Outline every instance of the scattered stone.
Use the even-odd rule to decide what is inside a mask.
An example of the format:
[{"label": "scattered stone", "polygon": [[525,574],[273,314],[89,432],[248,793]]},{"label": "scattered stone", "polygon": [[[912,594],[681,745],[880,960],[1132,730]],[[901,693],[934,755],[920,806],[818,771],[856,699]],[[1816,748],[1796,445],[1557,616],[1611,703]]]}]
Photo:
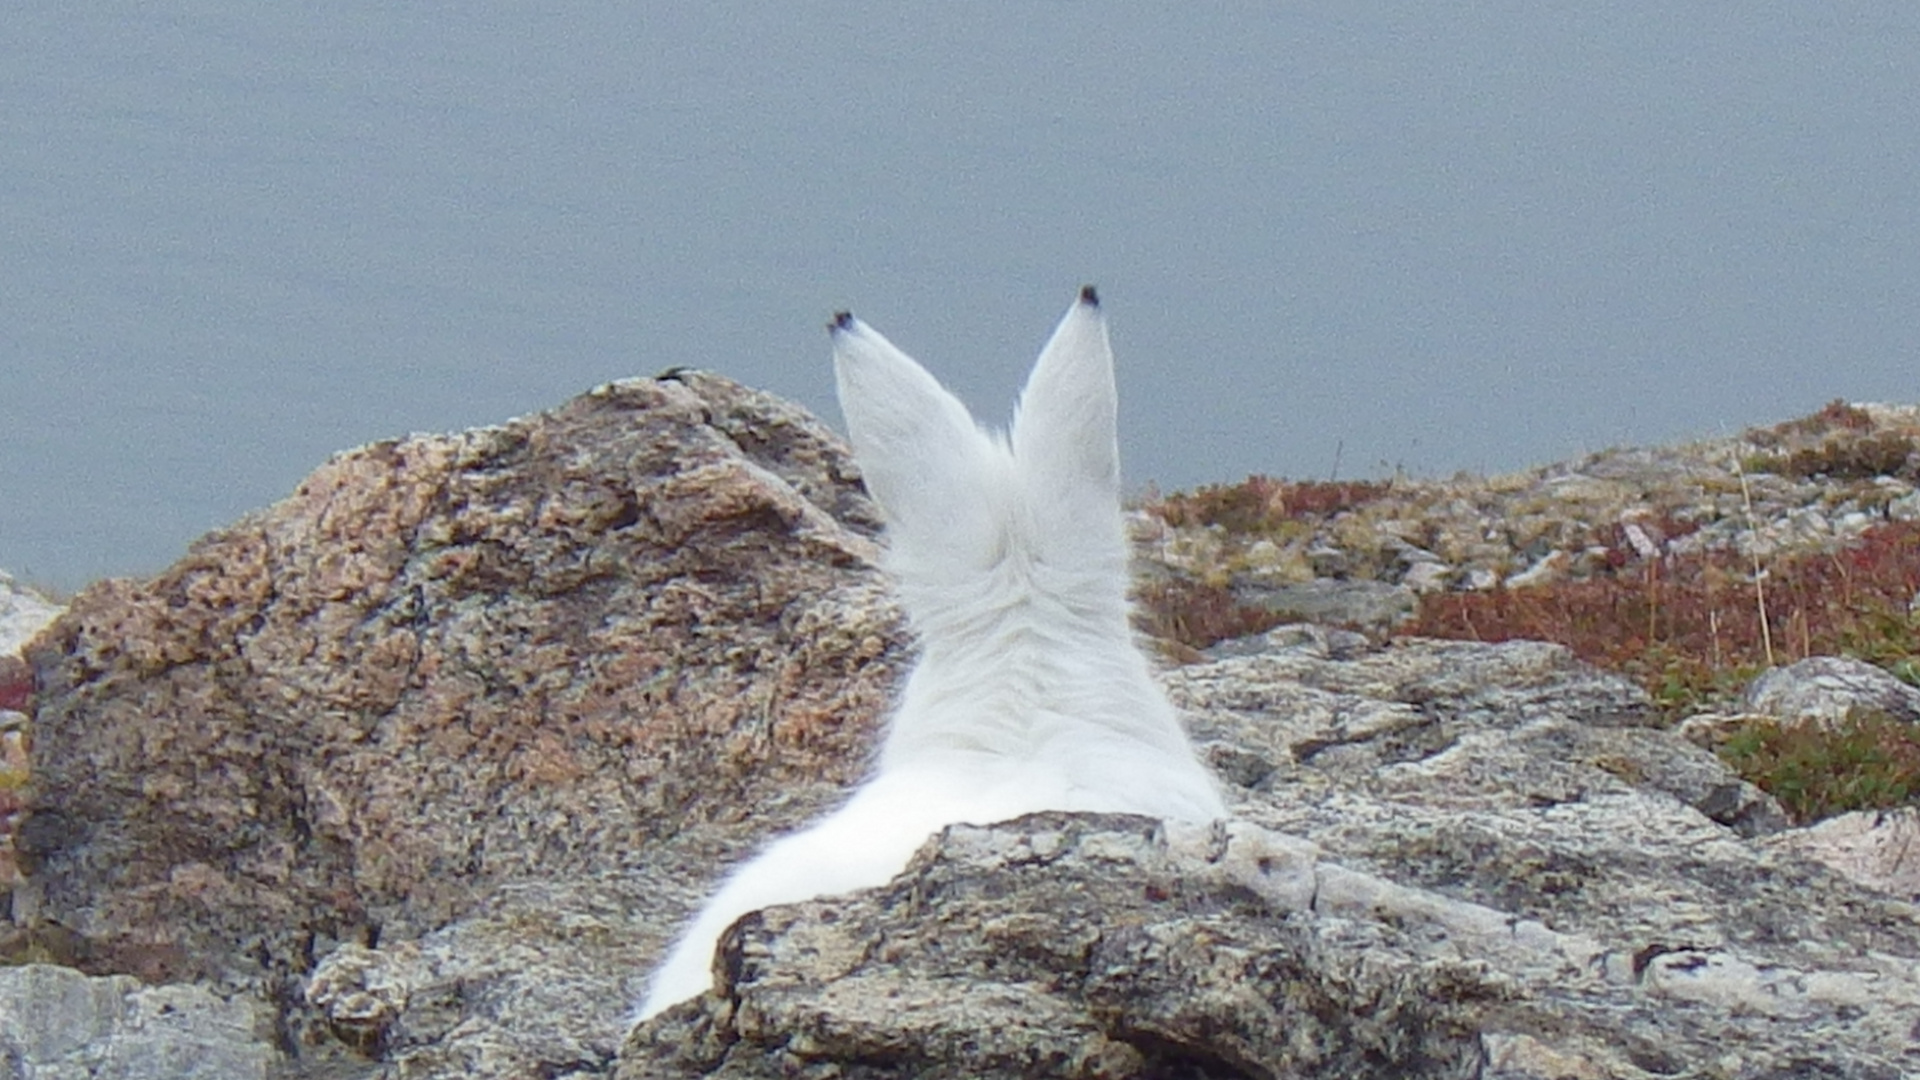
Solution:
[{"label": "scattered stone", "polygon": [[[1488,478],[1464,474],[1441,480],[1396,477],[1378,496],[1328,513],[1291,517],[1284,532],[1245,536],[1202,525],[1164,526],[1141,555],[1194,579],[1222,566],[1283,582],[1303,581],[1319,567],[1338,568],[1338,578],[1405,584],[1419,594],[1447,589],[1521,588],[1602,574],[1674,555],[1721,551],[1770,558],[1791,553],[1836,550],[1882,521],[1920,519],[1920,492],[1915,491],[1912,447],[1920,445],[1920,406],[1859,405],[1716,440],[1664,447],[1612,449],[1573,461]],[[1804,467],[1828,456],[1849,466],[1836,471]],[[1888,451],[1859,455],[1848,453],[1849,441]],[[1541,564],[1558,550],[1569,553],[1566,563]]]},{"label": "scattered stone", "polygon": [[1453,568],[1436,561],[1422,561],[1410,565],[1401,580],[1401,584],[1418,594],[1438,592],[1450,589],[1459,575]]},{"label": "scattered stone", "polygon": [[1406,621],[1415,611],[1416,603],[1412,590],[1405,587],[1364,580],[1347,581],[1321,578],[1301,584],[1272,586],[1241,586],[1234,590],[1235,599],[1246,606],[1263,609],[1292,622],[1323,622],[1385,631]]}]

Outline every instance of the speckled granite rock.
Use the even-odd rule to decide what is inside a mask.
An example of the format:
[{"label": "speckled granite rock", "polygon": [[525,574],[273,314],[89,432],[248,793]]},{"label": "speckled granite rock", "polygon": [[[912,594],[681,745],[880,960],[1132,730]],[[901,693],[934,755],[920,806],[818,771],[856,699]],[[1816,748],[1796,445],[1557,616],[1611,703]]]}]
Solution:
[{"label": "speckled granite rock", "polygon": [[[498,890],[524,882],[604,881],[633,919],[607,940],[605,965],[631,983],[719,864],[766,832],[804,820],[861,770],[866,734],[887,699],[905,639],[873,563],[875,520],[840,440],[803,410],[711,375],[684,373],[606,386],[551,412],[490,429],[381,443],[336,456],[285,501],[210,536],[153,581],[107,581],[86,590],[29,653],[40,689],[33,757],[39,807],[22,834],[32,876],[27,908],[67,931],[79,967],[258,989],[289,1005],[297,1040],[309,1039],[298,1003],[311,965],[344,942],[395,947],[484,912]],[[610,1055],[630,986],[599,987],[591,1020]]]}]

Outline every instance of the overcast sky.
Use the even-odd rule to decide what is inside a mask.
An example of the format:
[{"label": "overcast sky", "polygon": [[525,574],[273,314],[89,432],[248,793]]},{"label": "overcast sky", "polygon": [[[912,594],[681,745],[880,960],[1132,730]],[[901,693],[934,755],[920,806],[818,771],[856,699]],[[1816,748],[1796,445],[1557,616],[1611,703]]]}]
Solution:
[{"label": "overcast sky", "polygon": [[0,567],[60,586],[164,567],[195,535],[281,497],[331,452],[390,435],[476,426],[543,409],[609,379],[697,364],[796,399],[836,422],[824,319],[846,306],[916,355],[988,419],[1003,420],[1034,353],[1083,281],[1101,285],[1121,367],[1123,446],[1129,483],[1179,487],[1262,472],[1293,477],[1507,470],[1625,443],[1714,435],[1807,412],[1832,398],[1913,401],[1920,326],[1920,8],[1908,3],[1313,4],[637,2],[505,3],[9,0],[0,14]]}]

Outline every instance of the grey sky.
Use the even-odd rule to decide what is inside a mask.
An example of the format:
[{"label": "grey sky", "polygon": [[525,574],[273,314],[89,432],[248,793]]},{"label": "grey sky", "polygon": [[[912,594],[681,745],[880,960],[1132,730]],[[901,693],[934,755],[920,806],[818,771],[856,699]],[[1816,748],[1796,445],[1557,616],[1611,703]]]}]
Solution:
[{"label": "grey sky", "polygon": [[1099,283],[1114,327],[1129,481],[1175,487],[1250,473],[1342,476],[1510,469],[1616,444],[1712,434],[1808,411],[1833,398],[1912,400],[1920,314],[1920,9],[1907,4],[1548,4],[636,3],[145,3],[11,0],[0,15],[0,566],[59,585],[164,566],[197,534],[283,495],[329,452],[393,434],[479,425],[547,407],[604,380],[693,363],[794,398],[835,419],[824,318],[846,306],[925,362],[983,416],[1004,417],[1032,356],[1083,280]]}]

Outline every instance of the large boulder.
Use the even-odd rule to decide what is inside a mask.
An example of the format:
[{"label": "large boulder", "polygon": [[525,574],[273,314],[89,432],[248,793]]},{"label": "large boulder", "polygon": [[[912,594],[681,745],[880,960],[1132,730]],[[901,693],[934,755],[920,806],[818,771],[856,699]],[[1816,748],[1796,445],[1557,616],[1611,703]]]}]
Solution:
[{"label": "large boulder", "polygon": [[404,945],[474,914],[535,925],[579,917],[518,886],[598,892],[620,917],[594,942],[595,964],[556,955],[555,964],[600,973],[587,1023],[609,1057],[642,970],[720,865],[761,834],[805,820],[862,770],[867,734],[888,697],[905,638],[874,563],[877,523],[839,438],[801,409],[714,376],[691,372],[605,386],[550,412],[489,429],[379,443],[334,457],[283,502],[204,538],[176,565],[150,581],[107,581],[85,591],[28,653],[38,688],[33,762],[38,808],[21,835],[32,879],[15,904],[67,946],[58,957],[84,970],[263,992],[288,1008],[296,1043],[318,1038],[300,1020],[306,977],[336,947]]},{"label": "large boulder", "polygon": [[[900,879],[854,898],[812,901],[747,916],[721,944],[727,992],[682,1004],[635,1030],[615,1075],[622,1080],[768,1080],[797,1076],[960,1080],[1326,1077],[1330,1078],[1831,1077],[1895,1079],[1912,1063],[1912,1023],[1920,1013],[1920,932],[1907,909],[1848,891],[1828,873],[1760,856],[1696,819],[1694,867],[1682,864],[1678,829],[1669,849],[1634,855],[1643,881],[1625,895],[1597,895],[1584,918],[1553,895],[1580,892],[1590,859],[1626,855],[1627,843],[1598,835],[1585,845],[1547,825],[1524,837],[1484,824],[1427,836],[1427,855],[1531,860],[1537,868],[1506,886],[1498,908],[1466,881],[1415,887],[1332,858],[1315,845],[1242,821],[1195,828],[1121,816],[1043,814],[989,827],[953,826],[927,845]],[[1751,874],[1751,897],[1730,904],[1716,876]]]}]

